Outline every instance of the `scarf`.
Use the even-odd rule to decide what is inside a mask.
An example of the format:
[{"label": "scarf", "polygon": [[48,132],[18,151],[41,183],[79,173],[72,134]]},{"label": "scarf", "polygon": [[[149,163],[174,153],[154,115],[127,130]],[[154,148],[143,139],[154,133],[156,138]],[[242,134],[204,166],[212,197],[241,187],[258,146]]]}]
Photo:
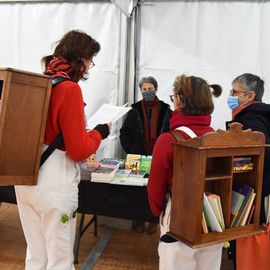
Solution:
[{"label": "scarf", "polygon": [[[154,146],[157,139],[157,130],[159,115],[160,108],[159,107],[159,99],[156,97],[153,101],[149,102],[142,100],[142,107],[144,127],[145,151],[146,150],[146,155],[151,155],[153,151]],[[148,115],[147,111],[148,111],[151,110],[151,116]]]},{"label": "scarf", "polygon": [[251,105],[255,104],[256,103],[263,103],[260,101],[252,101],[252,102],[247,104],[243,106],[240,106],[236,108],[233,110],[232,111],[232,120],[234,120],[237,114],[238,114],[243,110]]},{"label": "scarf", "polygon": [[170,130],[173,130],[181,126],[186,126],[190,128],[197,136],[201,136],[207,132],[210,132],[214,129],[210,127],[211,119],[211,115],[207,114],[208,115],[188,115],[178,110],[174,110],[170,121]]},{"label": "scarf", "polygon": [[48,64],[45,68],[45,70],[44,74],[45,74],[52,77],[64,77],[68,79],[72,80],[73,76],[74,76],[75,72],[72,68],[64,58],[56,57],[54,57]]}]

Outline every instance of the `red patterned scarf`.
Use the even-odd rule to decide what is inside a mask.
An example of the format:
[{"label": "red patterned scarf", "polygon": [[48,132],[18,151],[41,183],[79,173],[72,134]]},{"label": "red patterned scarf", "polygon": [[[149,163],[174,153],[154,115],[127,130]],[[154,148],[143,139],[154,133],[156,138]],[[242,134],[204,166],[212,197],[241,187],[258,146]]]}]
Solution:
[{"label": "red patterned scarf", "polygon": [[[157,139],[157,133],[159,114],[160,109],[159,106],[159,99],[155,97],[155,100],[151,102],[148,102],[144,100],[142,100],[142,109],[144,118],[144,122],[145,148],[147,154],[150,155],[152,154],[155,143]],[[151,113],[151,117],[150,122],[148,121],[147,110],[147,106],[150,106],[152,111]]]},{"label": "red patterned scarf", "polygon": [[45,68],[45,74],[54,77],[64,77],[70,79],[74,76],[74,71],[64,58],[54,57],[48,64]]}]

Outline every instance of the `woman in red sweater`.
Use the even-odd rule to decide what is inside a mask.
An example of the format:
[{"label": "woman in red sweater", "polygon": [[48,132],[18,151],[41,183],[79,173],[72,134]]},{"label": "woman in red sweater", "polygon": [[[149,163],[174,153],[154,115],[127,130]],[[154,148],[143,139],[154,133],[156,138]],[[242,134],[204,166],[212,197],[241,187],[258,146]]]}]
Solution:
[{"label": "woman in red sweater", "polygon": [[[169,231],[171,199],[169,195],[171,191],[173,170],[173,147],[172,143],[177,140],[171,133],[167,132],[160,135],[156,143],[154,148],[148,184],[148,195],[150,207],[153,214],[160,217],[161,240],[159,244],[159,270],[187,270],[185,269],[193,270],[215,270],[220,269],[222,250],[223,244],[218,244],[203,248],[192,249],[183,243],[163,236]],[[211,90],[213,90],[213,95],[217,97],[221,94],[222,90],[219,85],[208,85],[206,81],[198,77],[181,75],[175,79],[173,93],[170,97],[174,105],[174,109],[170,123],[170,129],[173,130],[177,129],[184,139],[189,139],[193,137],[199,136],[214,130],[210,127],[211,119],[211,114],[214,108]]]},{"label": "woman in red sweater", "polygon": [[70,31],[60,40],[53,54],[42,58],[45,65],[45,74],[51,76],[53,84],[46,126],[43,150],[47,148],[60,133],[64,142],[63,146],[53,152],[40,169],[37,186],[19,186],[15,187],[20,218],[27,243],[26,270],[50,270],[54,269],[69,270],[75,269],[73,263],[73,248],[75,236],[76,222],[75,212],[78,205],[78,186],[80,179],[80,171],[76,161],[82,160],[96,152],[103,138],[107,137],[109,133],[109,125],[99,125],[93,130],[87,132],[85,124],[83,96],[78,81],[86,78],[88,69],[94,66],[93,57],[101,50],[98,42],[84,32],[78,31]]}]

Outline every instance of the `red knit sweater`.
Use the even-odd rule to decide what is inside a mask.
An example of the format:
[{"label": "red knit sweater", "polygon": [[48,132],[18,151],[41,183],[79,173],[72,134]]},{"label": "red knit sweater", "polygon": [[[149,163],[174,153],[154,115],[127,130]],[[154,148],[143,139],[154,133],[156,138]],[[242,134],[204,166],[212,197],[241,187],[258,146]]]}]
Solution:
[{"label": "red knit sweater", "polygon": [[62,131],[65,146],[64,150],[66,151],[69,158],[75,161],[79,161],[84,159],[95,153],[99,146],[102,139],[101,135],[98,131],[94,130],[87,132],[86,129],[84,115],[84,104],[81,89],[77,83],[70,81],[64,81],[53,87],[51,95],[49,109],[46,126],[44,142],[45,144],[49,145],[58,134]]},{"label": "red knit sweater", "polygon": [[[171,143],[176,141],[173,135],[168,132],[161,134],[158,139],[154,147],[149,178],[147,187],[148,191],[148,198],[150,206],[152,212],[154,216],[159,216],[163,210],[167,192],[171,191],[173,170],[173,146]],[[170,125],[171,131],[181,126],[187,126],[198,136],[202,135],[213,130],[210,126],[211,119],[211,115],[185,115],[178,111],[174,111],[171,120]],[[185,133],[178,131],[187,139],[191,138]]]}]

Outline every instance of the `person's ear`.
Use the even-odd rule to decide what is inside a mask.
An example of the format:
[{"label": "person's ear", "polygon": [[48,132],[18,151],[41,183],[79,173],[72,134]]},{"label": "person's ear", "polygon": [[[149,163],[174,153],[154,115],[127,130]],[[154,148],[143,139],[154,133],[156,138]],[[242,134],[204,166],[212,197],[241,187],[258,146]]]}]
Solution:
[{"label": "person's ear", "polygon": [[185,103],[183,99],[182,95],[176,95],[177,106],[181,107],[179,108],[184,108],[185,107]]},{"label": "person's ear", "polygon": [[256,96],[256,93],[254,91],[250,91],[252,92],[248,93],[248,98],[249,102],[255,101],[254,100]]}]

